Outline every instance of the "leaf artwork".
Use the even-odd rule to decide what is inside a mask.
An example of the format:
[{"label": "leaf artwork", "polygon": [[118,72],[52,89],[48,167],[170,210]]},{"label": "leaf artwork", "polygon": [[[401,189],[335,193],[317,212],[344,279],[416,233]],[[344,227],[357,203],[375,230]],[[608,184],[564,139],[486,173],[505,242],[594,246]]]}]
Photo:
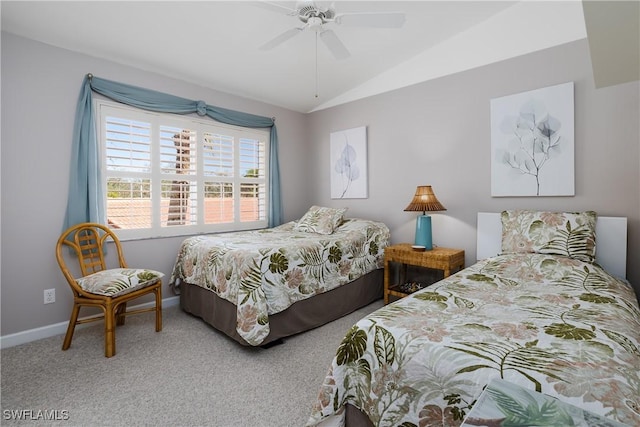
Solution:
[{"label": "leaf artwork", "polygon": [[360,127],[337,131],[330,133],[330,158],[328,163],[330,176],[331,198],[336,199],[368,198],[367,189],[368,185],[367,180],[367,129],[365,125]]},{"label": "leaf artwork", "polygon": [[345,145],[341,153],[341,157],[335,161],[334,168],[335,172],[341,175],[343,179],[342,191],[340,198],[344,197],[353,181],[358,179],[360,175],[359,167],[356,162],[357,154],[354,148],[349,144],[348,137],[344,134],[345,141]]},{"label": "leaf artwork", "polygon": [[558,119],[550,115],[543,103],[532,98],[522,106],[518,116],[508,116],[504,118],[501,127],[502,132],[511,136],[507,149],[498,153],[498,160],[511,170],[513,177],[530,176],[535,179],[536,187],[536,195],[540,195],[540,181],[541,171],[545,164],[561,153],[561,136],[560,131],[562,124]]}]

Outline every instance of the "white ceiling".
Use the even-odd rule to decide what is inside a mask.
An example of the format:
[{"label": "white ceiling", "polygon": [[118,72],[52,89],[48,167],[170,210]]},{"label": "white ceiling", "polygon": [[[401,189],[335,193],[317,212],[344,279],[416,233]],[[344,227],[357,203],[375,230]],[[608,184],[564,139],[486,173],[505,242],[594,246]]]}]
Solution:
[{"label": "white ceiling", "polygon": [[[268,52],[257,49],[264,43],[300,23],[296,17],[276,12],[251,1],[125,1],[1,1],[2,30],[52,45],[136,67],[222,91],[302,112],[308,112],[421,81],[584,37],[585,31],[580,3],[575,1],[555,2],[471,1],[334,1],[337,13],[372,11],[400,11],[406,13],[406,22],[401,29],[359,28],[329,24],[352,54],[348,59],[336,60],[322,43],[318,43],[317,52],[318,98],[316,92],[315,32],[303,32]],[[296,1],[273,2],[294,9]],[[329,6],[331,2],[317,1],[318,5]]]}]

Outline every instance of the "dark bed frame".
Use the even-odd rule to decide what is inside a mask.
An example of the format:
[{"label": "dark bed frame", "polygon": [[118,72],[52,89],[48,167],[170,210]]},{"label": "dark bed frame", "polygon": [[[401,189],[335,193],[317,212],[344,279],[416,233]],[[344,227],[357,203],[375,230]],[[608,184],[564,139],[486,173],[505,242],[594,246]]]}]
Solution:
[{"label": "dark bed frame", "polygon": [[[307,299],[296,302],[284,311],[269,316],[270,333],[260,345],[264,347],[285,337],[297,334],[325,324],[344,316],[381,298],[383,293],[383,269],[377,269],[349,283]],[[236,306],[211,291],[196,285],[183,283],[180,286],[180,305],[184,311],[202,319],[206,323],[221,331],[241,344],[247,346],[251,346],[236,332]]]}]

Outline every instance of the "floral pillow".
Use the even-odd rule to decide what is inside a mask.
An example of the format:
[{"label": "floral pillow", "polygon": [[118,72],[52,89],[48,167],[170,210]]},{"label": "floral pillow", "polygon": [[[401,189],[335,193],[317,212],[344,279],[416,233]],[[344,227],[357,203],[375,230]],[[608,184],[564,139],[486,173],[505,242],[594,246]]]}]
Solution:
[{"label": "floral pillow", "polygon": [[163,273],[157,271],[145,269],[119,268],[115,268],[97,272],[75,280],[83,290],[91,293],[113,297],[122,295],[145,287],[152,284],[163,277]]},{"label": "floral pillow", "polygon": [[337,209],[325,207],[320,207],[313,205],[295,225],[294,230],[313,233],[324,234],[332,234],[335,230],[343,221],[347,208],[343,208]]},{"label": "floral pillow", "polygon": [[502,253],[535,253],[561,255],[587,262],[595,262],[596,242],[595,228],[597,216],[596,212],[590,211],[574,213],[563,212],[546,212],[523,210],[508,210],[501,213],[502,228]]}]

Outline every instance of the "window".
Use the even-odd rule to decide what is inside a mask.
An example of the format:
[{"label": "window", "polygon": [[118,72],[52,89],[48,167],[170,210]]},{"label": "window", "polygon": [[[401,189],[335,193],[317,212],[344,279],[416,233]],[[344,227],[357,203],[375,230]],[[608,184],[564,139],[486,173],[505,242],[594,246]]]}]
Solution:
[{"label": "window", "polygon": [[267,184],[269,131],[262,129],[253,129],[221,124],[212,120],[169,114],[148,112],[99,100],[97,104],[100,120],[100,146],[102,157],[102,176],[105,187],[107,220],[110,227],[117,230],[120,238],[138,238],[263,228],[267,226]]}]

